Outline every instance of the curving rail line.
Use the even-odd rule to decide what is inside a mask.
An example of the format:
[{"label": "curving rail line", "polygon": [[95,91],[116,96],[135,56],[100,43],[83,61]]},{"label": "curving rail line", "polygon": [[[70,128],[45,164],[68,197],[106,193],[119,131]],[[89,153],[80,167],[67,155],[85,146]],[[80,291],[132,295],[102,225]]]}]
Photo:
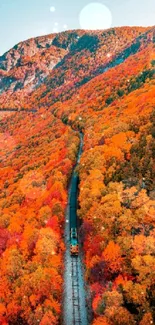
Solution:
[{"label": "curving rail line", "polygon": [[[79,252],[79,256],[71,256],[70,253],[70,199],[72,192],[72,184],[74,180],[74,176],[75,174],[73,170],[73,173],[70,184],[69,188],[68,203],[66,214],[65,238],[66,246],[65,262],[64,285],[64,298],[63,309],[64,307],[63,314],[63,325],[88,325],[87,316],[86,297],[86,293],[84,283],[82,263],[81,256]],[[78,153],[76,167],[79,163],[82,151],[83,141],[83,136],[80,132],[80,145]]]}]

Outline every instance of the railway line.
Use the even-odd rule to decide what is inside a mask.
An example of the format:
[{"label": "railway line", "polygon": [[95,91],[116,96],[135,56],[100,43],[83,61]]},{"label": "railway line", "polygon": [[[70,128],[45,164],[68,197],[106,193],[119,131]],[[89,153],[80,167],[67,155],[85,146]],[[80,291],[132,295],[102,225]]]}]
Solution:
[{"label": "railway line", "polygon": [[[64,292],[63,315],[63,325],[88,325],[87,316],[86,297],[86,293],[84,283],[83,271],[82,260],[81,256],[80,249],[78,255],[72,255],[70,249],[71,240],[70,233],[72,227],[77,227],[76,209],[77,193],[77,183],[76,174],[74,169],[71,180],[69,188],[68,203],[66,214],[65,238],[66,246],[65,262],[64,285]],[[77,159],[76,167],[79,163],[82,151],[83,139],[82,133],[80,136],[80,145],[78,154]]]},{"label": "railway line", "polygon": [[71,256],[69,250],[69,243],[68,243],[66,252],[65,261],[64,287],[64,291],[63,312],[63,324],[66,325],[88,325],[87,318],[86,295],[84,285],[83,272],[82,268],[81,257],[79,256]]},{"label": "railway line", "polygon": [[73,314],[73,325],[78,325],[82,324],[81,315],[80,306],[79,295],[80,297],[79,288],[79,283],[78,278],[79,280],[78,271],[78,257],[72,257],[72,262],[71,260],[72,268],[72,296]]}]

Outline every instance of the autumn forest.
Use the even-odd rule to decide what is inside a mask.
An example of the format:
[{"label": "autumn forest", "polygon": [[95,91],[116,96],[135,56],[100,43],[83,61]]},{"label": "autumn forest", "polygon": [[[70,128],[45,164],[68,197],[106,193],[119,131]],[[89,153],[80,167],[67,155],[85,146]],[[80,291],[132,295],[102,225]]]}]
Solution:
[{"label": "autumn forest", "polygon": [[[91,310],[89,317],[91,325],[144,325],[155,324],[155,145],[155,28],[123,27],[99,31],[75,30],[34,38],[18,44],[0,58],[0,238],[0,325],[63,325],[62,314],[64,262],[65,246],[64,238],[65,216],[68,199],[68,189],[73,169],[76,165],[77,155],[80,143],[80,132],[83,132],[83,150],[80,161],[76,169],[79,176],[78,217],[80,221],[79,238],[84,268],[84,279],[88,296],[87,303]],[[8,111],[15,107],[16,112]]]}]

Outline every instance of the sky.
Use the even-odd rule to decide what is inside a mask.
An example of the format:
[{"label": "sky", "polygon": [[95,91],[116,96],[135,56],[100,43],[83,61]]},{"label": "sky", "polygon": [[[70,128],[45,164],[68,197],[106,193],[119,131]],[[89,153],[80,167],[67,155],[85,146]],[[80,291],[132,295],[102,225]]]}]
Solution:
[{"label": "sky", "polygon": [[104,29],[119,26],[151,26],[155,25],[155,0],[85,0],[9,0],[0,0],[0,55],[1,55],[18,43],[29,38],[72,29]]}]

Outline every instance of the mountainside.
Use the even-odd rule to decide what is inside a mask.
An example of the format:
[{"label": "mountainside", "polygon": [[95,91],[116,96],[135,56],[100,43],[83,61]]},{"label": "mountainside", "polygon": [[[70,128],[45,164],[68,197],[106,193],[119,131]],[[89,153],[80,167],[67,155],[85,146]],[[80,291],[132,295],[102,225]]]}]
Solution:
[{"label": "mountainside", "polygon": [[34,105],[36,105],[36,96],[39,101],[39,106],[50,101],[50,103],[63,99],[67,99],[83,84],[87,82],[95,76],[102,73],[116,58],[116,65],[133,53],[135,53],[148,44],[153,38],[153,30],[138,27],[132,28],[127,27],[125,28],[117,28],[99,32],[92,31],[88,32],[82,31],[71,31],[34,39],[18,44],[10,51],[0,58],[0,73],[1,77],[0,84],[1,93],[0,100],[0,105],[4,108],[7,103],[8,107],[20,107],[22,98],[24,98],[24,104],[28,95],[33,92],[34,100]]},{"label": "mountainside", "polygon": [[[64,251],[63,234],[64,217],[67,198],[67,187],[76,158],[79,142],[78,130],[83,132],[83,151],[77,171],[80,179],[79,188],[79,203],[78,214],[81,220],[80,237],[84,255],[85,271],[85,279],[90,291],[93,325],[146,325],[155,323],[155,285],[154,281],[155,275],[154,263],[155,249],[155,99],[155,28],[122,27],[101,31],[72,31],[41,37],[21,43],[0,58],[1,78],[0,108],[16,108],[25,110],[1,118],[0,125],[1,129],[0,134],[1,152],[0,169],[2,193],[0,197],[0,313],[0,324],[16,325],[19,319],[21,324],[36,325],[39,321],[41,325],[59,324],[61,311],[63,264],[62,256]],[[32,113],[32,108],[38,111]]]}]

